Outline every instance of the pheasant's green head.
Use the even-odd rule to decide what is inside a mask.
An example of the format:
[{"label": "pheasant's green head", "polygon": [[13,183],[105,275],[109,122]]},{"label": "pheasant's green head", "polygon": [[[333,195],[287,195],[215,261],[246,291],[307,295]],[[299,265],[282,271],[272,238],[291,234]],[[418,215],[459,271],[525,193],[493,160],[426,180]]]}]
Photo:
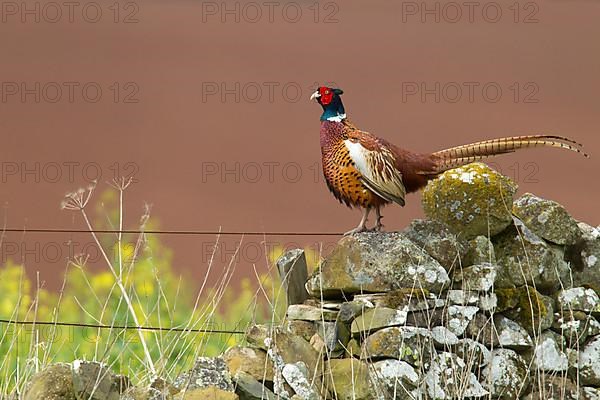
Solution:
[{"label": "pheasant's green head", "polygon": [[311,96],[311,100],[315,100],[323,107],[323,113],[321,116],[321,121],[335,121],[339,122],[346,118],[345,110],[340,96],[344,93],[341,89],[324,87],[319,87],[317,91]]}]

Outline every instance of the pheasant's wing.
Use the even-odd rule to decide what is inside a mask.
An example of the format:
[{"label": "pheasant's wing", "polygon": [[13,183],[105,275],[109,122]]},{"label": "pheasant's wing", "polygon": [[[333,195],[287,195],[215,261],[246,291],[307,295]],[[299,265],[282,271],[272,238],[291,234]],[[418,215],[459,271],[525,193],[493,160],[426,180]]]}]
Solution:
[{"label": "pheasant's wing", "polygon": [[395,202],[404,207],[406,191],[402,179],[402,174],[396,167],[396,161],[393,152],[386,142],[366,132],[356,130],[348,133],[349,138],[345,140],[345,144],[357,170],[361,173],[364,185],[380,197],[390,202]]}]

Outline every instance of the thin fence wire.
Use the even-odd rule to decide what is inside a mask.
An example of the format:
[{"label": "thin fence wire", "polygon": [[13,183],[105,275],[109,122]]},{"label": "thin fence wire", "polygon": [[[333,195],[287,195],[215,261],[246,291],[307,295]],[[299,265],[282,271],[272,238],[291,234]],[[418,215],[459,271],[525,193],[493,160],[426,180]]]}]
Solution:
[{"label": "thin fence wire", "polygon": [[245,331],[231,330],[209,329],[198,329],[176,328],[163,327],[143,326],[110,325],[92,324],[78,323],[43,321],[26,321],[14,320],[0,319],[0,324],[31,326],[62,326],[69,327],[92,328],[122,330],[133,330],[156,331],[178,332],[193,333],[220,334],[245,334]]},{"label": "thin fence wire", "polygon": [[110,234],[146,234],[169,235],[198,235],[214,235],[228,236],[233,235],[256,236],[342,236],[344,233],[332,232],[294,232],[276,231],[270,232],[248,231],[229,231],[175,230],[120,230],[102,229],[98,230],[72,229],[56,229],[34,228],[30,229],[26,228],[21,229],[17,228],[8,228],[4,229],[0,229],[0,233],[87,233]]}]

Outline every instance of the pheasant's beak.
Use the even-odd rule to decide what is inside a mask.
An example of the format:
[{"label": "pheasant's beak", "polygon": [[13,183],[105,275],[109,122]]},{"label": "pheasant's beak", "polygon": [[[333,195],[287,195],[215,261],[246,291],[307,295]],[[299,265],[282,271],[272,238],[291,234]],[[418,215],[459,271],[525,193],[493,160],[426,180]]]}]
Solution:
[{"label": "pheasant's beak", "polygon": [[319,92],[320,91],[316,91],[311,95],[310,100],[315,100],[321,96]]}]

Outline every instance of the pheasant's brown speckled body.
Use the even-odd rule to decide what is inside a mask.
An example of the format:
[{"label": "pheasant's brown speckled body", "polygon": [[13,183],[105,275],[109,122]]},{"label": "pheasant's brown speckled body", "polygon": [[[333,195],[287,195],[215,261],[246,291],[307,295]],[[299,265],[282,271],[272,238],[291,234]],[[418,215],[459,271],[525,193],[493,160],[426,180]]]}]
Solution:
[{"label": "pheasant's brown speckled body", "polygon": [[342,90],[325,87],[321,87],[311,96],[324,108],[321,117],[320,139],[323,169],[327,185],[336,198],[350,207],[355,206],[363,209],[363,216],[358,226],[348,233],[365,231],[369,210],[374,209],[377,216],[376,229],[382,229],[380,209],[383,205],[394,202],[404,207],[406,194],[419,190],[426,185],[428,181],[444,171],[492,156],[512,152],[525,148],[546,146],[567,149],[581,153],[580,144],[568,138],[551,135],[541,135],[519,136],[488,140],[450,148],[432,153],[424,154],[415,153],[398,147],[376,136],[358,129],[348,120],[341,99]]},{"label": "pheasant's brown speckled body", "polygon": [[328,187],[337,199],[349,206],[359,206],[363,208],[375,208],[391,202],[376,194],[366,186],[361,174],[357,169],[351,157],[345,141],[357,142],[368,148],[380,150],[382,146],[391,149],[396,160],[394,167],[401,171],[406,192],[413,192],[425,186],[430,175],[422,171],[432,171],[435,167],[435,158],[430,155],[422,155],[405,152],[393,145],[366,132],[361,131],[346,119],[340,122],[322,121],[320,135],[323,170]]},{"label": "pheasant's brown speckled body", "polygon": [[351,129],[348,123],[324,121],[321,126],[321,146],[323,170],[327,185],[330,190],[339,201],[344,203],[348,206],[359,206],[365,208],[385,204],[385,201],[367,188],[360,179],[361,174],[355,167],[348,150],[344,141],[349,138],[348,131]]}]

